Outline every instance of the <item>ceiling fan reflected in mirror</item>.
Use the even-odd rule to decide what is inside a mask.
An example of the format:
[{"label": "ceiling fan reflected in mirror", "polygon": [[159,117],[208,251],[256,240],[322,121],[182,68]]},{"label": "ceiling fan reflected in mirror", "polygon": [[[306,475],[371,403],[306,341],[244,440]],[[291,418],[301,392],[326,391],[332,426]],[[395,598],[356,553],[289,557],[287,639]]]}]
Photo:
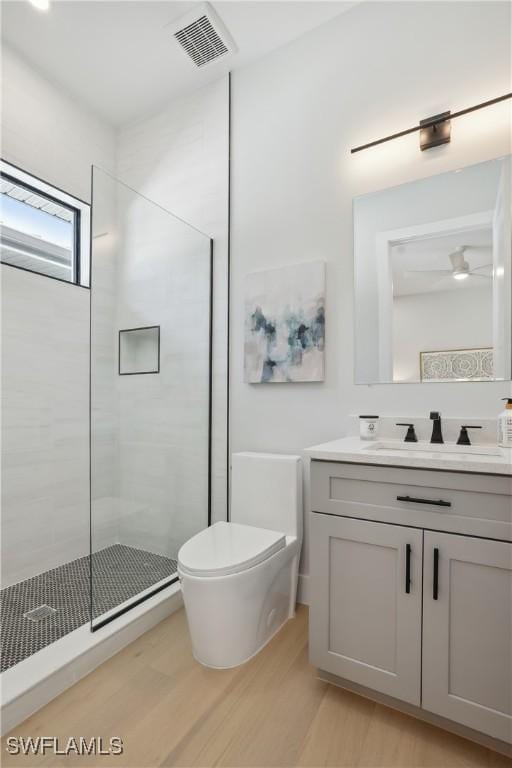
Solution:
[{"label": "ceiling fan reflected in mirror", "polygon": [[437,269],[431,270],[407,270],[405,274],[423,274],[441,277],[450,276],[457,280],[463,280],[469,277],[483,278],[488,280],[492,279],[492,275],[488,274],[480,274],[481,271],[492,268],[492,263],[486,264],[472,269],[465,257],[466,251],[471,249],[476,250],[478,246],[470,246],[462,245],[456,247],[454,251],[448,254],[452,267],[451,269],[441,270]]}]

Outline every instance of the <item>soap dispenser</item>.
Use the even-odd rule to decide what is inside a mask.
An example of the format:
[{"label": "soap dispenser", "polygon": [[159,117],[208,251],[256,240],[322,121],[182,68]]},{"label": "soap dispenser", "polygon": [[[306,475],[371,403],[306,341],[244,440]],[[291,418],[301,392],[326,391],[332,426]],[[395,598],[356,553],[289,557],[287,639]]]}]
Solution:
[{"label": "soap dispenser", "polygon": [[503,447],[512,448],[512,398],[501,398],[507,401],[504,411],[498,416],[498,444]]}]

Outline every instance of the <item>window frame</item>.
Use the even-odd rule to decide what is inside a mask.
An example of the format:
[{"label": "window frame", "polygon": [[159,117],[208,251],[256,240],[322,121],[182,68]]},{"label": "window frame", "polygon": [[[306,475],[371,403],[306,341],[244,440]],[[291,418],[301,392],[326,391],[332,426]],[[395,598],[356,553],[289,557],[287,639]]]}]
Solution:
[{"label": "window frame", "polygon": [[2,264],[71,285],[75,285],[85,288],[90,288],[90,254],[91,232],[91,208],[90,204],[39,178],[0,158],[0,177],[8,180],[57,204],[72,210],[74,217],[74,247],[73,276],[71,280],[47,274],[42,271],[34,270],[14,264],[0,260]]}]

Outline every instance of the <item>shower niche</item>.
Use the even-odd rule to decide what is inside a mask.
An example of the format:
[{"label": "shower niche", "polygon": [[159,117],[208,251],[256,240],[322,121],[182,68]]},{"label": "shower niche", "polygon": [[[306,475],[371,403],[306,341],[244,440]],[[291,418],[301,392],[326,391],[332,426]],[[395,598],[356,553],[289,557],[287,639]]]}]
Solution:
[{"label": "shower niche", "polygon": [[160,373],[160,326],[150,326],[138,328],[124,329],[119,331],[118,357],[119,361],[118,369],[120,375],[155,374]]}]

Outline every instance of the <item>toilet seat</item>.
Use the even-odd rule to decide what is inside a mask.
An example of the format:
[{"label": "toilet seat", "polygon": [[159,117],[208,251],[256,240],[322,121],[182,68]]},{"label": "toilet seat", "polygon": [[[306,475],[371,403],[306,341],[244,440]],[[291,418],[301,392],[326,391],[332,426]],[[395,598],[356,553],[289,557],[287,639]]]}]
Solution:
[{"label": "toilet seat", "polygon": [[245,571],[266,560],[286,546],[286,538],[283,533],[261,528],[229,522],[217,522],[196,535],[181,547],[178,558],[178,570],[192,576],[204,577],[211,576],[224,576]]}]

